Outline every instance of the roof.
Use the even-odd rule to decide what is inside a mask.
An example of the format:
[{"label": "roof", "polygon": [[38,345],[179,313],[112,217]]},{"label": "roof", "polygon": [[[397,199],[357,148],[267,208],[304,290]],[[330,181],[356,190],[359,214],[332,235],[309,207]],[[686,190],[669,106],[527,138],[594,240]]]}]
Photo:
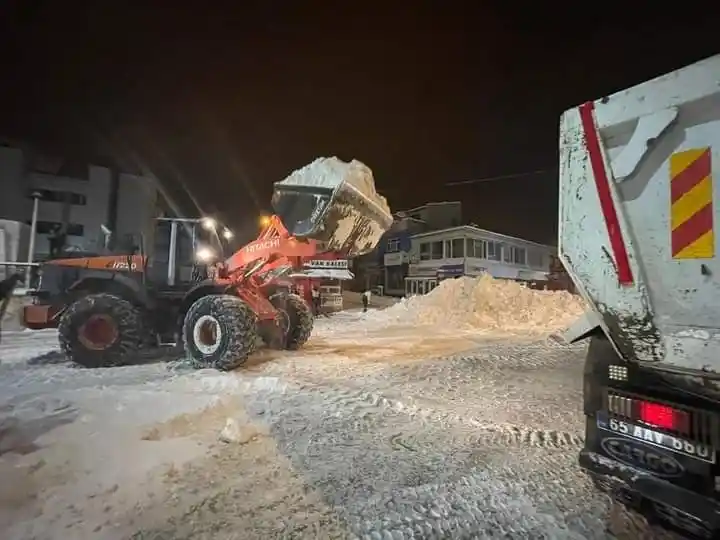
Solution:
[{"label": "roof", "polygon": [[402,213],[396,213],[392,216],[394,217],[394,221],[398,222],[401,221],[406,221],[404,220],[420,223],[425,223],[425,221],[421,219],[415,218],[410,216],[402,215]]},{"label": "roof", "polygon": [[532,241],[499,233],[492,231],[469,225],[460,226],[442,229],[416,234],[411,236],[412,239],[430,237],[451,232],[459,232],[481,234],[489,235],[510,241],[521,242],[527,244],[531,244],[540,247],[553,249],[553,246],[542,244]]},{"label": "roof", "polygon": [[403,213],[405,214],[415,212],[422,209],[432,206],[451,205],[462,205],[461,201],[442,201],[438,202],[429,202],[419,206],[409,209],[403,210],[396,213]]}]

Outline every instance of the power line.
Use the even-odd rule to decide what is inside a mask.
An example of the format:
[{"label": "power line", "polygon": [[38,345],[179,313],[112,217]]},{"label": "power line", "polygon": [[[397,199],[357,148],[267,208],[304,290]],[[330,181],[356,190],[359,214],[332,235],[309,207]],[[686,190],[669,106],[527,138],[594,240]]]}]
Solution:
[{"label": "power line", "polygon": [[558,171],[554,168],[552,169],[543,169],[525,172],[494,176],[461,181],[451,182],[444,184],[447,186],[453,186],[489,182],[510,179],[524,178],[525,177],[548,173]]}]

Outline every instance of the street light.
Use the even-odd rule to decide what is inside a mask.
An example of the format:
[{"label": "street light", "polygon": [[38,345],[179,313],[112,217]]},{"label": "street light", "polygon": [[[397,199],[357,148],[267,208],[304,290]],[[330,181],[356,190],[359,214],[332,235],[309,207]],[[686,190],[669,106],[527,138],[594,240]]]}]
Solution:
[{"label": "street light", "polygon": [[201,222],[202,226],[207,230],[213,230],[215,229],[217,224],[215,219],[214,219],[210,217],[206,217],[201,220]]},{"label": "street light", "polygon": [[196,252],[196,256],[198,260],[205,263],[209,262],[214,259],[215,253],[208,247],[203,246],[198,248]]}]

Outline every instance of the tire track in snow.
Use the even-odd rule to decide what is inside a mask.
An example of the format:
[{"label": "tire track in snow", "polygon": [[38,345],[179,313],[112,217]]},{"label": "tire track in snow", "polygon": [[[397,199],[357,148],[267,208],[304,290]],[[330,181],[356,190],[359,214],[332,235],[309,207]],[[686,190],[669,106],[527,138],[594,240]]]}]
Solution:
[{"label": "tire track in snow", "polygon": [[[343,390],[338,391],[318,385],[303,385],[302,390],[285,387],[289,401],[262,408],[264,417],[276,424],[285,436],[277,432],[289,455],[295,455],[297,470],[306,471],[308,484],[325,493],[329,502],[342,516],[353,534],[361,538],[569,538],[606,538],[605,521],[607,502],[594,493],[576,465],[576,452],[567,452],[567,447],[552,448],[545,446],[527,447],[532,452],[507,453],[508,448],[497,439],[493,448],[483,447],[483,436],[454,437],[449,425],[435,425],[418,415],[407,414],[410,408],[373,394]],[[351,410],[370,414],[367,432],[377,437],[368,441],[354,430]],[[471,463],[462,456],[476,447],[495,455],[487,464]],[[371,492],[357,485],[358,477],[367,480],[368,469],[362,467],[372,467],[377,478]],[[628,519],[629,535],[639,538],[641,530]],[[391,435],[398,424],[414,437]],[[402,468],[406,468],[404,482],[394,478]],[[303,425],[303,430],[287,429],[287,425]],[[309,408],[301,403],[307,399],[317,404]],[[260,401],[275,401],[266,394]],[[507,461],[497,458],[507,454]],[[366,463],[357,462],[361,455]],[[416,473],[419,481],[411,480]]]},{"label": "tire track in snow", "polygon": [[340,387],[335,382],[331,385],[316,382],[295,380],[296,390],[312,392],[324,392],[327,396],[327,404],[338,410],[351,411],[361,419],[378,409],[386,409],[419,418],[424,422],[446,425],[461,425],[483,433],[475,437],[476,443],[489,444],[502,444],[508,446],[524,446],[554,448],[580,448],[584,441],[582,435],[558,430],[547,430],[509,424],[495,423],[474,415],[462,414],[438,407],[419,405],[417,400],[410,399],[404,400],[395,398],[383,393],[360,390],[347,385]]}]

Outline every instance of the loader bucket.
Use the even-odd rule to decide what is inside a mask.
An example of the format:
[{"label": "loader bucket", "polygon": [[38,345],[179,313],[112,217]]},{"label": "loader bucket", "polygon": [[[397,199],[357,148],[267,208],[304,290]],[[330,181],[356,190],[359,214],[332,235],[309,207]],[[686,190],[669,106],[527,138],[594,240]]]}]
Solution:
[{"label": "loader bucket", "polygon": [[340,252],[349,257],[361,255],[372,251],[392,224],[393,220],[387,201],[376,192],[372,171],[358,160],[347,163],[334,158],[320,158],[303,168],[296,171],[284,180],[274,183],[273,210],[293,237],[312,239],[322,243],[324,250]]}]

